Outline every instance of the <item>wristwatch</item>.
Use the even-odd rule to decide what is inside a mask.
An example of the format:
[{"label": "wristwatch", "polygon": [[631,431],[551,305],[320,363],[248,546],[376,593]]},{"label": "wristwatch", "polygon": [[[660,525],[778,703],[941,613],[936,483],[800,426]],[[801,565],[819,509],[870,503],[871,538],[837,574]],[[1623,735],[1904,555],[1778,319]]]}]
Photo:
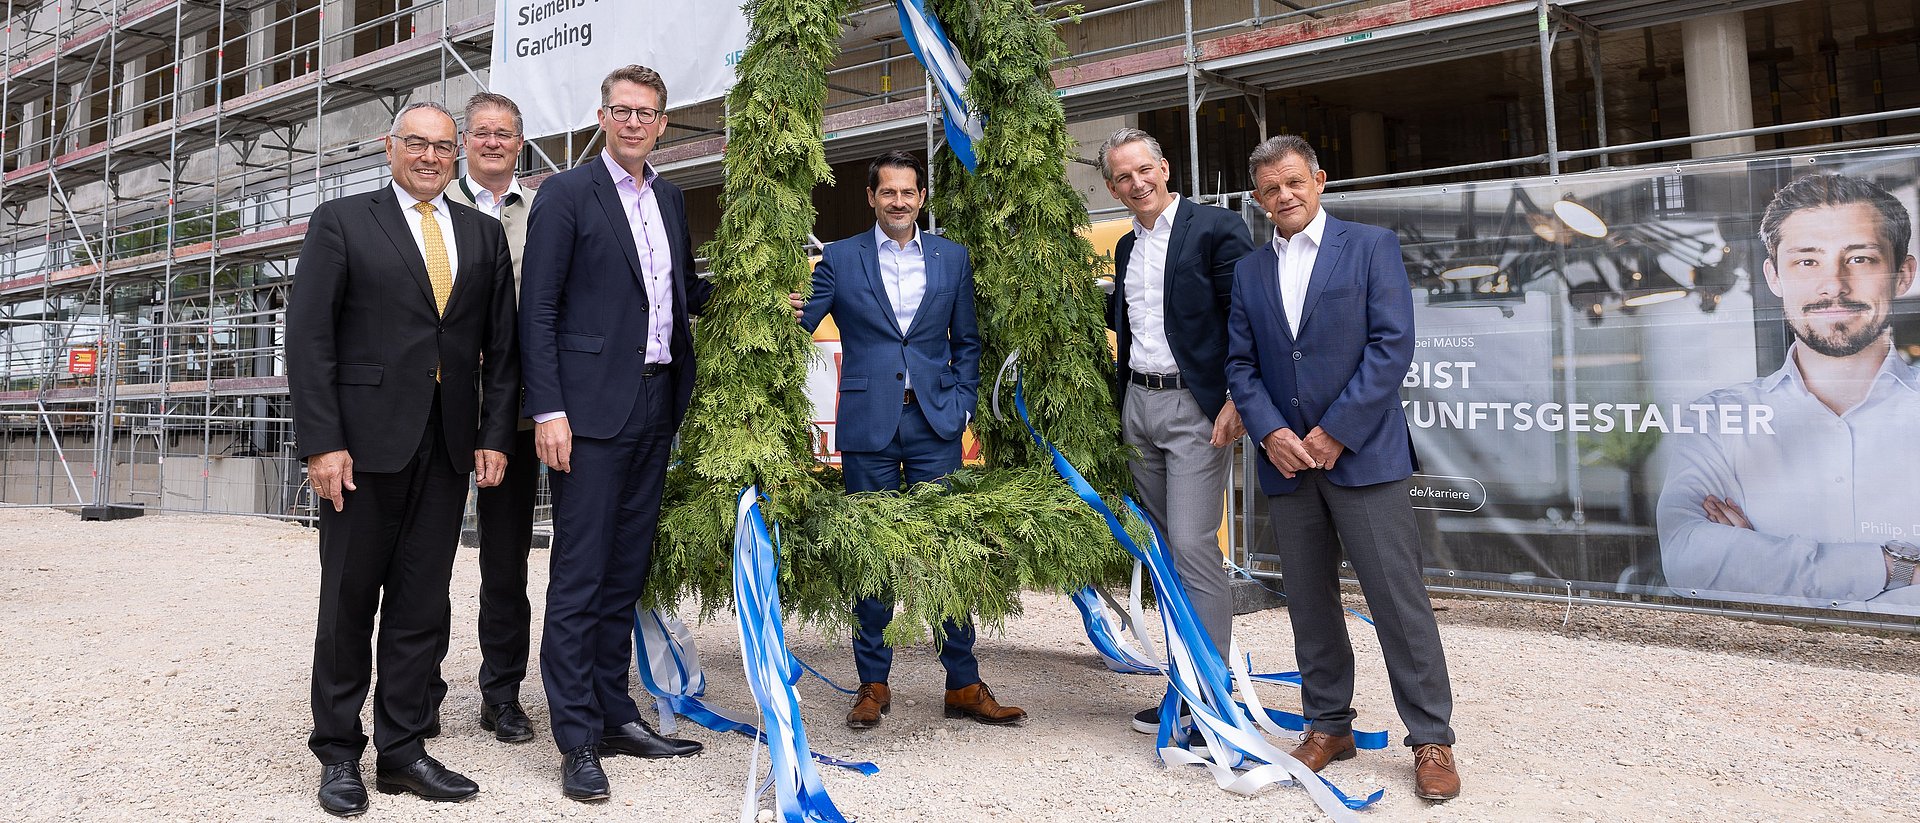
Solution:
[{"label": "wristwatch", "polygon": [[1891,569],[1886,589],[1890,590],[1912,585],[1915,581],[1916,569],[1920,569],[1920,546],[1902,540],[1892,540],[1882,544],[1882,550],[1889,561]]}]

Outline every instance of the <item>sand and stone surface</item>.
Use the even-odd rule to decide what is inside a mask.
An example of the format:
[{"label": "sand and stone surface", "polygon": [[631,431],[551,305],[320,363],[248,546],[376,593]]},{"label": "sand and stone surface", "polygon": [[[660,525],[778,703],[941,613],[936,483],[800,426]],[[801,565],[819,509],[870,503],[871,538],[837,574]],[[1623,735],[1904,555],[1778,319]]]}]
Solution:
[{"label": "sand and stone surface", "polygon": [[[1411,755],[1398,745],[1330,766],[1328,777],[1351,792],[1385,787],[1387,798],[1360,818],[1375,821],[1920,821],[1920,636],[1822,629],[1635,610],[1449,598],[1437,601],[1453,679],[1464,795],[1436,806],[1411,796]],[[292,524],[231,517],[162,516],[87,524],[68,511],[0,508],[0,821],[327,820],[312,798],[320,767],[305,748],[317,564],[314,532]],[[811,677],[799,685],[817,749],[879,764],[878,776],[827,769],[825,784],[842,811],[857,821],[1308,821],[1325,819],[1299,789],[1277,787],[1247,798],[1223,792],[1200,770],[1165,768],[1126,720],[1160,695],[1155,679],[1108,674],[1090,648],[1068,601],[1036,594],[1002,636],[982,636],[982,671],[998,697],[1033,714],[1024,727],[995,729],[942,718],[939,667],[932,648],[902,649],[895,660],[895,709],[880,729],[857,734],[842,727],[845,699]],[[554,820],[737,821],[752,743],[682,724],[708,751],[685,761],[607,760],[615,796],[605,805],[581,805],[562,798],[537,672],[522,694],[542,736],[517,746],[497,743],[477,725],[476,567],[473,549],[461,549],[454,577],[445,733],[429,751],[483,785],[479,797],[455,806],[376,794],[366,821]],[[696,628],[715,706],[750,714],[730,614]],[[1362,728],[1399,731],[1371,630],[1351,622],[1360,662],[1357,704]],[[1286,611],[1278,609],[1238,618],[1235,634],[1263,670],[1292,668]],[[789,630],[795,653],[838,681],[853,679],[846,640]],[[536,615],[544,586],[546,554],[535,551],[532,576]],[[1261,687],[1269,705],[1290,705],[1285,687]]]}]

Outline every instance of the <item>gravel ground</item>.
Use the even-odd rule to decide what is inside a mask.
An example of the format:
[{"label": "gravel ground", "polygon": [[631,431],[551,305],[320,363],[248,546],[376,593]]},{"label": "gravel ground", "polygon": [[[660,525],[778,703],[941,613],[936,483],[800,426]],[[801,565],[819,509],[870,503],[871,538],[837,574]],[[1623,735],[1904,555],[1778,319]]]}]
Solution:
[{"label": "gravel ground", "polygon": [[[1404,821],[1723,821],[1920,820],[1920,639],[1608,608],[1456,599],[1438,601],[1456,695],[1463,796],[1435,806],[1411,797],[1410,754],[1399,746],[1330,766],[1328,776],[1350,792],[1386,787],[1388,796],[1362,819]],[[316,566],[314,532],[267,520],[165,516],[85,524],[66,511],[0,509],[1,660],[9,683],[0,693],[0,820],[327,820],[313,799],[319,768],[304,746]],[[895,709],[881,729],[857,734],[840,725],[846,701],[812,678],[800,684],[816,749],[879,763],[876,777],[827,769],[825,784],[842,811],[860,821],[1303,821],[1324,819],[1300,790],[1280,787],[1247,799],[1218,790],[1202,771],[1165,769],[1126,720],[1160,694],[1153,678],[1113,676],[1099,665],[1067,600],[1032,595],[1027,614],[979,645],[985,677],[1001,698],[1033,715],[1022,728],[990,728],[942,718],[939,666],[931,648],[903,649],[895,661]],[[483,785],[474,801],[448,806],[378,793],[365,820],[733,820],[745,781],[750,742],[692,727],[707,753],[684,761],[607,760],[615,798],[605,805],[585,806],[562,798],[537,673],[522,694],[542,736],[524,745],[499,744],[477,726],[476,557],[463,548],[455,573],[446,732],[429,751]],[[750,715],[730,620],[697,626],[714,705]],[[1399,731],[1372,633],[1357,623],[1360,725]],[[1292,668],[1284,609],[1239,618],[1235,632],[1262,669]],[[835,679],[853,679],[846,642],[793,631],[795,653]],[[535,614],[544,585],[544,552],[534,554]],[[1268,705],[1290,705],[1282,688],[1266,687]]]}]

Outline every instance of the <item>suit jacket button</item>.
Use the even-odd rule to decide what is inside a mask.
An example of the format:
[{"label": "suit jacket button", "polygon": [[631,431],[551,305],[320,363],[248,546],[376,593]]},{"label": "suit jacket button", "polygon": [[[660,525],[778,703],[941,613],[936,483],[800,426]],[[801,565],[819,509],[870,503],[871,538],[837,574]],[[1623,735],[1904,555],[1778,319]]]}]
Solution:
[{"label": "suit jacket button", "polygon": [[1297,407],[1301,404],[1298,398],[1294,398],[1290,401],[1292,406]]},{"label": "suit jacket button", "polygon": [[904,373],[896,373],[896,379],[903,380],[904,378]]},{"label": "suit jacket button", "polygon": [[1299,351],[1294,351],[1292,354],[1292,358],[1296,361],[1302,360],[1303,354]]}]

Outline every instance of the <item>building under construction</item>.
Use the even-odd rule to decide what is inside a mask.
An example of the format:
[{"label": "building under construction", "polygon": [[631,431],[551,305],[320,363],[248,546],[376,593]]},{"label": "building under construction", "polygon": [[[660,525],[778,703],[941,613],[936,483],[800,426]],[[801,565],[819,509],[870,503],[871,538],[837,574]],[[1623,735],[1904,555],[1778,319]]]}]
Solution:
[{"label": "building under construction", "polygon": [[[484,0],[7,0],[0,93],[4,175],[0,188],[0,502],[17,505],[108,504],[300,518],[311,512],[293,447],[282,349],[284,311],[307,216],[321,200],[385,184],[381,139],[395,111],[412,100],[460,103],[487,84],[495,6]],[[1846,0],[1083,0],[1037,4],[1055,16],[1066,48],[1053,77],[1086,161],[1101,137],[1122,124],[1141,127],[1162,140],[1181,192],[1237,206],[1248,184],[1246,154],[1265,135],[1305,134],[1341,190],[1378,189],[1658,166],[1701,157],[1741,157],[1920,141],[1920,3]],[[827,154],[844,184],[817,193],[820,238],[860,231],[870,219],[858,188],[866,161],[888,148],[927,149],[940,133],[926,77],[902,39],[892,4],[865,0],[847,16],[826,124]],[[696,243],[718,224],[724,102],[679,108],[653,163],[687,191]],[[598,135],[585,132],[531,142],[522,172],[534,178],[599,151]],[[1089,161],[1069,173],[1099,217],[1118,213]]]}]

